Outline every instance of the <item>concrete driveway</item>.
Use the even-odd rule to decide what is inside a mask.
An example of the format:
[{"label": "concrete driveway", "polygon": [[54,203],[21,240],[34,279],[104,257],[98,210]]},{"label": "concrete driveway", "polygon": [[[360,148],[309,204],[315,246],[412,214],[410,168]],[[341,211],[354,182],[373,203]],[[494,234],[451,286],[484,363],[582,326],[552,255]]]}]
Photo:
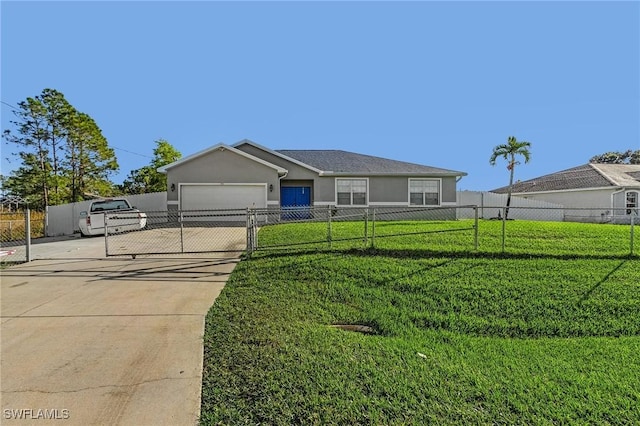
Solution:
[{"label": "concrete driveway", "polygon": [[49,260],[40,260],[2,270],[0,301],[1,315],[1,424],[138,425],[187,425],[196,423],[199,415],[202,372],[202,340],[205,315],[220,292],[238,260],[233,258],[212,258],[206,254],[195,257],[136,258],[104,258],[104,243],[98,239],[79,239],[70,246],[61,245],[49,255]]}]

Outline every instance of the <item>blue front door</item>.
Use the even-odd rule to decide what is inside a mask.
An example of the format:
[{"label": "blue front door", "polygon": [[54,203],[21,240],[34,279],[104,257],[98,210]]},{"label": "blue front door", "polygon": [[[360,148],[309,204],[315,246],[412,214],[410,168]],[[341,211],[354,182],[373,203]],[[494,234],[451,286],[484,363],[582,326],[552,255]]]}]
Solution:
[{"label": "blue front door", "polygon": [[288,210],[287,212],[283,212],[283,219],[301,219],[310,217],[309,208],[311,204],[311,187],[281,187],[281,206],[283,210]]}]

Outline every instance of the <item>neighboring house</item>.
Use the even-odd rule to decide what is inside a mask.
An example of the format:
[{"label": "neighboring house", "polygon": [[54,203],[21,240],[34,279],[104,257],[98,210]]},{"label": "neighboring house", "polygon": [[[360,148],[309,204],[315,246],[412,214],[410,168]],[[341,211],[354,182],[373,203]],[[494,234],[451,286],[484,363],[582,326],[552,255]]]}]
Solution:
[{"label": "neighboring house", "polygon": [[[591,210],[581,210],[565,211],[565,216],[574,216],[576,220],[592,221],[595,219],[599,221],[605,220],[624,221],[629,218],[631,214],[638,214],[640,198],[640,165],[618,164],[586,164],[580,166],[514,184],[512,190],[513,195],[520,197],[545,201],[560,204],[567,208]],[[498,193],[508,193],[508,187],[501,187],[490,192]]]},{"label": "neighboring house", "polygon": [[310,206],[363,207],[370,206],[456,206],[456,182],[467,173],[336,150],[272,150],[248,140],[244,140],[232,146],[219,144],[157,169],[167,175],[167,205],[169,210],[187,210],[267,208]]}]

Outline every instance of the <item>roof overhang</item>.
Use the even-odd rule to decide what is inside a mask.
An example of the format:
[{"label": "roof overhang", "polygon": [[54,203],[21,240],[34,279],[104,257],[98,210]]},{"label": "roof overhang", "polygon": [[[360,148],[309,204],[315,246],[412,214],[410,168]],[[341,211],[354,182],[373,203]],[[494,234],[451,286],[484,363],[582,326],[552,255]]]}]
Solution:
[{"label": "roof overhang", "polygon": [[357,173],[347,172],[323,172],[319,174],[322,176],[349,177],[347,176],[358,177],[405,177],[422,177],[429,178],[452,177],[461,177],[469,175],[464,172],[442,173],[436,173],[438,172],[430,173],[373,173],[361,172]]},{"label": "roof overhang", "polygon": [[263,146],[252,141],[247,139],[242,140],[233,145],[233,147],[237,147],[243,145],[250,145],[256,148],[295,164],[302,167],[315,172],[321,175],[328,172],[321,170],[300,161]]},{"label": "roof overhang", "polygon": [[158,172],[166,174],[168,170],[176,167],[188,162],[216,151],[223,151],[227,150],[231,152],[271,168],[277,171],[279,175],[285,175],[288,171],[283,168],[266,161],[262,159],[249,154],[234,147],[221,143],[220,143],[211,147],[188,156],[169,164],[161,167],[157,169]]},{"label": "roof overhang", "polygon": [[[566,189],[551,190],[541,191],[513,192],[512,191],[512,195],[516,196],[523,195],[547,194],[558,193],[572,193],[577,192],[596,191],[600,191],[605,190],[614,192],[624,188],[619,187],[615,186],[609,186],[605,187],[578,188]],[[499,192],[489,191],[498,194],[507,194],[507,192]]]}]

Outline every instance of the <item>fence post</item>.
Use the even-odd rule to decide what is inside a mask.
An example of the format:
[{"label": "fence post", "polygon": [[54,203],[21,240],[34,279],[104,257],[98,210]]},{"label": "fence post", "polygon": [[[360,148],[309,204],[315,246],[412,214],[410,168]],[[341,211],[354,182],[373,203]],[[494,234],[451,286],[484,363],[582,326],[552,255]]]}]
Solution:
[{"label": "fence post", "polygon": [[366,248],[368,241],[368,208],[366,208],[364,212],[364,232],[363,243],[363,247]]},{"label": "fence post", "polygon": [[502,245],[501,243],[502,249],[502,253],[506,252],[505,251],[505,240],[506,226],[506,222],[507,208],[505,207],[503,208],[502,223]]},{"label": "fence post", "polygon": [[[258,220],[257,211],[255,208],[252,212],[251,219],[251,224],[252,246],[252,252],[257,250],[259,249],[258,232]],[[268,218],[268,214],[264,217]]]},{"label": "fence post", "polygon": [[372,213],[372,227],[371,244],[371,248],[374,249],[375,247],[375,235],[376,215],[376,210],[377,209],[373,208]]},{"label": "fence post", "polygon": [[634,256],[634,225],[636,213],[632,212],[630,220],[631,227],[630,225],[630,256]]},{"label": "fence post", "polygon": [[327,225],[328,223],[327,236],[327,240],[329,247],[330,251],[332,248],[332,207],[331,205],[327,205],[327,216],[328,220]]},{"label": "fence post", "polygon": [[[49,215],[49,206],[45,206],[45,213],[43,219],[43,226],[44,232],[43,230],[44,235],[42,236],[46,237],[49,236],[49,225],[48,221]],[[73,223],[72,229],[75,230],[75,228],[77,220],[77,215],[73,214],[72,224]]]},{"label": "fence post", "polygon": [[183,211],[181,210],[179,211],[180,227],[180,237],[181,249],[181,253],[184,253],[184,241],[183,230],[184,232],[183,224],[184,220]]},{"label": "fence post", "polygon": [[31,230],[30,211],[28,207],[25,210],[25,229],[26,251],[26,262],[30,262],[31,260]]},{"label": "fence post", "polygon": [[250,210],[251,209],[247,208],[246,215],[246,247],[247,255],[251,257],[253,244],[252,243],[252,234],[251,217]]},{"label": "fence post", "polygon": [[474,250],[477,251],[478,249],[478,235],[479,231],[478,229],[479,221],[479,217],[478,206],[474,206]]},{"label": "fence post", "polygon": [[108,237],[108,217],[106,213],[103,213],[104,234],[105,242],[105,257],[109,257]]}]

